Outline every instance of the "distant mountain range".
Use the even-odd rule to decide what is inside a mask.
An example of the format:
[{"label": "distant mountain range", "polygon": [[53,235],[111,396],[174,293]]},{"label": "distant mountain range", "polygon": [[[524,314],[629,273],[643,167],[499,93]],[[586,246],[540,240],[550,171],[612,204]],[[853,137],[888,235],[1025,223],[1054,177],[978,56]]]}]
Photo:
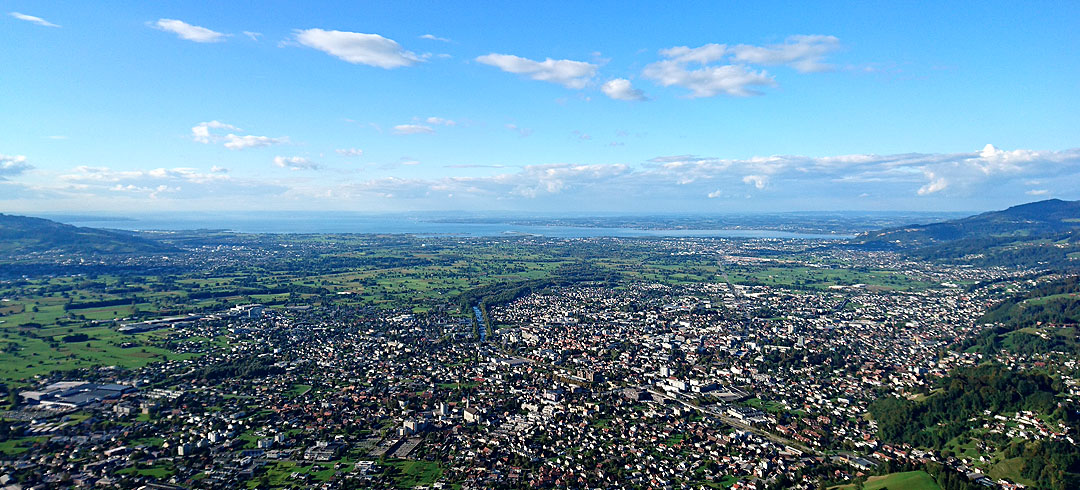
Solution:
[{"label": "distant mountain range", "polygon": [[72,226],[45,219],[4,214],[0,214],[0,254],[8,256],[23,255],[39,252],[74,254],[137,254],[171,252],[178,249],[157,241],[139,236],[136,232],[116,231]]},{"label": "distant mountain range", "polygon": [[1080,269],[1080,202],[1051,199],[1011,207],[1005,210],[989,212],[964,218],[936,223],[890,228],[858,235],[853,243],[870,248],[895,249],[922,259],[966,262],[981,265],[997,265],[1057,269]]}]

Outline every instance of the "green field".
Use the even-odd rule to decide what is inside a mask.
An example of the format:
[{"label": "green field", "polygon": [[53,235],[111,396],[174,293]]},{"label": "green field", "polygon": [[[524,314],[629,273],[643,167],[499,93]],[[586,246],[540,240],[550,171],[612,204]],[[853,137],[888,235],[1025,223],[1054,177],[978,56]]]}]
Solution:
[{"label": "green field", "polygon": [[[893,490],[941,490],[941,488],[929,474],[923,471],[912,471],[879,476],[872,476],[868,478],[863,487],[866,490],[880,490],[884,489]],[[845,490],[853,490],[857,487],[853,484],[832,487],[832,489]]]},{"label": "green field", "polygon": [[425,461],[399,460],[389,460],[387,463],[387,475],[394,479],[395,483],[398,488],[412,488],[418,486],[429,486],[436,482],[442,474],[442,470],[438,463]]},{"label": "green field", "polygon": [[[278,237],[228,235],[227,240],[252,241],[252,247],[319,246],[304,259],[282,258],[253,265],[239,264],[229,270],[211,274],[195,266],[172,275],[80,275],[21,279],[0,284],[0,382],[20,386],[30,384],[34,376],[75,369],[108,366],[131,370],[155,362],[196,356],[170,350],[170,341],[197,342],[209,347],[226,347],[222,340],[187,336],[169,329],[132,335],[117,333],[116,329],[121,323],[192,313],[221,311],[237,304],[258,302],[272,306],[341,304],[410,309],[420,313],[445,305],[454,306],[460,294],[490,285],[519,285],[531,281],[542,285],[568,270],[600,272],[627,281],[645,281],[671,285],[723,281],[725,270],[731,283],[818,290],[832,286],[863,284],[874,289],[921,290],[931,286],[897,271],[853,268],[834,263],[818,267],[826,259],[810,254],[793,254],[803,261],[726,264],[722,270],[715,256],[706,254],[677,257],[656,251],[653,242],[569,242],[502,239],[461,241],[418,237],[375,237],[359,235],[333,235]],[[223,238],[208,233],[198,240]]]}]

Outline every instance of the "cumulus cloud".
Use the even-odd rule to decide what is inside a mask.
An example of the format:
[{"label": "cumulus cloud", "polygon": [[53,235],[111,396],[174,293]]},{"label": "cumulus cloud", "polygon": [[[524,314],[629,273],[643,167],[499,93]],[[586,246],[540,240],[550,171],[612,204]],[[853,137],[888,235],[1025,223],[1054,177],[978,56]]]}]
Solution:
[{"label": "cumulus cloud", "polygon": [[47,21],[39,17],[20,13],[18,12],[10,12],[9,15],[14,18],[21,20],[30,22],[36,24],[40,26],[49,27],[60,28],[61,26]]},{"label": "cumulus cloud", "polygon": [[241,129],[232,125],[213,120],[208,122],[202,122],[191,128],[192,139],[197,142],[205,144],[221,142],[228,149],[237,150],[270,146],[289,142],[288,137],[273,137],[250,135],[240,135],[233,133],[219,134],[223,131],[215,132],[211,130],[221,130],[242,131]]},{"label": "cumulus cloud", "polygon": [[1045,189],[1033,189],[1026,191],[1025,194],[1033,196],[1041,196],[1049,194],[1049,190]]},{"label": "cumulus cloud", "polygon": [[413,65],[424,61],[423,57],[405,49],[395,41],[376,34],[320,29],[295,30],[295,40],[302,45],[319,50],[353,64],[362,64],[387,69]]},{"label": "cumulus cloud", "polygon": [[556,60],[548,58],[543,61],[536,61],[513,55],[493,53],[475,58],[478,62],[496,67],[507,72],[526,76],[534,80],[556,83],[572,89],[580,89],[585,87],[591,80],[595,76],[598,66],[592,63],[569,60]]},{"label": "cumulus cloud", "polygon": [[358,157],[363,155],[363,150],[355,148],[348,148],[346,149],[336,149],[335,152],[341,156],[352,157]]},{"label": "cumulus cloud", "polygon": [[709,97],[722,94],[742,97],[762,94],[758,87],[776,86],[775,78],[766,71],[755,66],[768,66],[787,65],[802,73],[826,71],[832,67],[824,62],[825,56],[840,48],[840,43],[836,37],[823,35],[797,35],[788,37],[783,43],[764,46],[742,44],[733,46],[722,44],[707,44],[694,48],[680,46],[660,50],[660,54],[664,59],[647,65],[642,72],[643,76],[663,86],[678,86],[691,90],[690,97]]},{"label": "cumulus cloud", "polygon": [[642,101],[647,99],[643,91],[634,88],[629,80],[620,78],[616,78],[604,83],[601,89],[604,94],[613,99],[622,100]]},{"label": "cumulus cloud", "polygon": [[918,189],[917,193],[921,196],[928,195],[942,191],[949,187],[949,181],[943,177],[938,176],[932,171],[928,170],[924,172],[929,182]]},{"label": "cumulus cloud", "polygon": [[403,135],[420,134],[431,134],[436,131],[432,128],[428,126],[413,124],[402,124],[400,125],[396,125],[393,129],[395,134]]},{"label": "cumulus cloud", "polygon": [[747,175],[742,178],[742,182],[746,184],[750,184],[759,189],[763,189],[767,186],[769,181],[769,177],[765,175]]},{"label": "cumulus cloud", "polygon": [[29,170],[34,168],[26,162],[26,157],[22,155],[8,155],[0,154],[0,181],[6,180],[6,177],[19,175]]},{"label": "cumulus cloud", "polygon": [[151,24],[151,26],[162,31],[171,32],[183,39],[201,43],[209,43],[222,41],[229,35],[206,28],[189,24],[179,20],[162,18]]},{"label": "cumulus cloud", "polygon": [[277,156],[272,160],[275,166],[295,171],[302,170],[317,170],[321,168],[319,165],[303,157],[297,156],[289,157]]}]

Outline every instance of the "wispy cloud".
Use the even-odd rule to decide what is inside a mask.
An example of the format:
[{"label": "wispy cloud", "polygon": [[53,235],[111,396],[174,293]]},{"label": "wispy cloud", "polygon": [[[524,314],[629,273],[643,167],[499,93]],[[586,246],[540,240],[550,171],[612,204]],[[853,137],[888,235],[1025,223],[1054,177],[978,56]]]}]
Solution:
[{"label": "wispy cloud", "polygon": [[432,134],[436,131],[431,127],[417,124],[402,124],[394,126],[393,131],[396,134],[402,135],[423,134]]},{"label": "wispy cloud", "polygon": [[432,34],[425,34],[418,37],[421,39],[430,40],[431,40],[443,42],[451,42],[451,39],[436,36]]},{"label": "wispy cloud", "polygon": [[429,124],[433,125],[450,126],[455,126],[458,124],[453,120],[437,117],[427,117],[424,121]]},{"label": "wispy cloud", "polygon": [[151,24],[152,27],[164,31],[171,32],[183,39],[201,43],[210,43],[223,41],[229,35],[203,27],[192,25],[180,20],[162,18]]},{"label": "wispy cloud", "polygon": [[692,97],[710,97],[721,94],[744,97],[762,94],[754,87],[775,86],[775,80],[764,71],[756,71],[740,65],[707,66],[696,69],[688,69],[686,63],[670,59],[653,63],[647,66],[642,73],[645,78],[651,79],[663,86],[679,86],[689,89]]},{"label": "wispy cloud", "polygon": [[297,156],[289,157],[277,156],[272,160],[275,166],[295,171],[302,170],[319,170],[321,166],[303,157]]},{"label": "wispy cloud", "polygon": [[395,41],[376,34],[320,29],[295,30],[295,40],[302,45],[322,51],[350,63],[389,69],[413,65],[424,61],[423,57],[405,49]]},{"label": "wispy cloud", "polygon": [[250,135],[239,135],[231,132],[223,134],[211,130],[221,130],[242,131],[238,127],[215,120],[207,122],[202,122],[191,128],[192,138],[196,142],[207,144],[221,142],[227,149],[236,150],[264,147],[280,144],[289,143],[288,137],[274,137]]},{"label": "wispy cloud", "polygon": [[572,89],[580,89],[585,87],[596,74],[598,66],[587,62],[568,60],[556,60],[548,58],[543,61],[536,61],[514,55],[493,53],[477,57],[475,61],[495,67],[507,72],[526,76],[534,80],[556,83]]},{"label": "wispy cloud", "polygon": [[348,148],[346,149],[336,149],[335,152],[339,155],[349,157],[358,157],[363,155],[363,150],[355,148]]},{"label": "wispy cloud", "polygon": [[251,148],[265,147],[289,142],[286,137],[277,138],[264,136],[246,135],[236,135],[232,133],[225,135],[225,141],[224,146],[229,149],[236,150]]},{"label": "wispy cloud", "polygon": [[794,35],[787,38],[784,43],[762,46],[744,45],[738,45],[731,48],[732,59],[737,62],[761,65],[788,65],[803,73],[826,71],[833,67],[823,62],[824,57],[840,48],[839,39],[833,36],[821,35]]},{"label": "wispy cloud", "polygon": [[533,134],[533,129],[520,127],[515,124],[511,123],[505,125],[506,128],[517,133],[521,137],[527,137]]},{"label": "wispy cloud", "polygon": [[[442,176],[422,177],[389,176],[355,180],[348,174],[312,171],[324,168],[303,156],[278,156],[272,160],[276,167],[291,170],[288,178],[260,173],[244,179],[242,166],[231,172],[216,167],[207,172],[189,168],[161,168],[150,170],[117,170],[106,167],[83,166],[57,175],[38,170],[4,183],[5,196],[49,193],[88,199],[122,195],[129,199],[184,199],[248,193],[276,197],[284,201],[313,205],[353,203],[387,209],[400,208],[429,209],[447,205],[448,198],[482,210],[493,204],[519,209],[582,210],[614,205],[613,210],[682,209],[697,205],[735,205],[753,197],[757,209],[789,209],[810,204],[817,209],[840,209],[846,206],[902,205],[908,209],[956,202],[1013,202],[1031,196],[1044,196],[1075,188],[1080,179],[1080,150],[1007,150],[988,145],[980,150],[956,153],[849,154],[828,156],[777,155],[735,159],[688,155],[659,156],[637,164],[612,163],[606,164],[557,163],[517,166],[478,164],[442,165]],[[0,177],[24,174],[30,169],[25,157],[4,156],[0,158]],[[420,163],[408,156],[380,168],[386,173]],[[41,178],[39,187],[31,189],[25,180]]]},{"label": "wispy cloud", "polygon": [[36,24],[40,26],[58,28],[62,26],[46,21],[40,17],[24,14],[17,12],[10,12],[9,15],[14,18]]}]

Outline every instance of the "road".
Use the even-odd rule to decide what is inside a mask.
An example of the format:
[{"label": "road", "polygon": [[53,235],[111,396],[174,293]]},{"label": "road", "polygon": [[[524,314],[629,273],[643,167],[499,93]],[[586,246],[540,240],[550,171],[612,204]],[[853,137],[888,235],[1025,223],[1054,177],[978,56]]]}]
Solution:
[{"label": "road", "polygon": [[713,417],[717,418],[726,424],[738,429],[750,432],[773,441],[800,450],[805,454],[822,455],[819,452],[794,441],[752,426],[732,417],[709,408],[697,406],[680,399],[651,388],[648,390],[651,395],[662,400],[671,400],[681,404],[689,408],[694,409]]}]

